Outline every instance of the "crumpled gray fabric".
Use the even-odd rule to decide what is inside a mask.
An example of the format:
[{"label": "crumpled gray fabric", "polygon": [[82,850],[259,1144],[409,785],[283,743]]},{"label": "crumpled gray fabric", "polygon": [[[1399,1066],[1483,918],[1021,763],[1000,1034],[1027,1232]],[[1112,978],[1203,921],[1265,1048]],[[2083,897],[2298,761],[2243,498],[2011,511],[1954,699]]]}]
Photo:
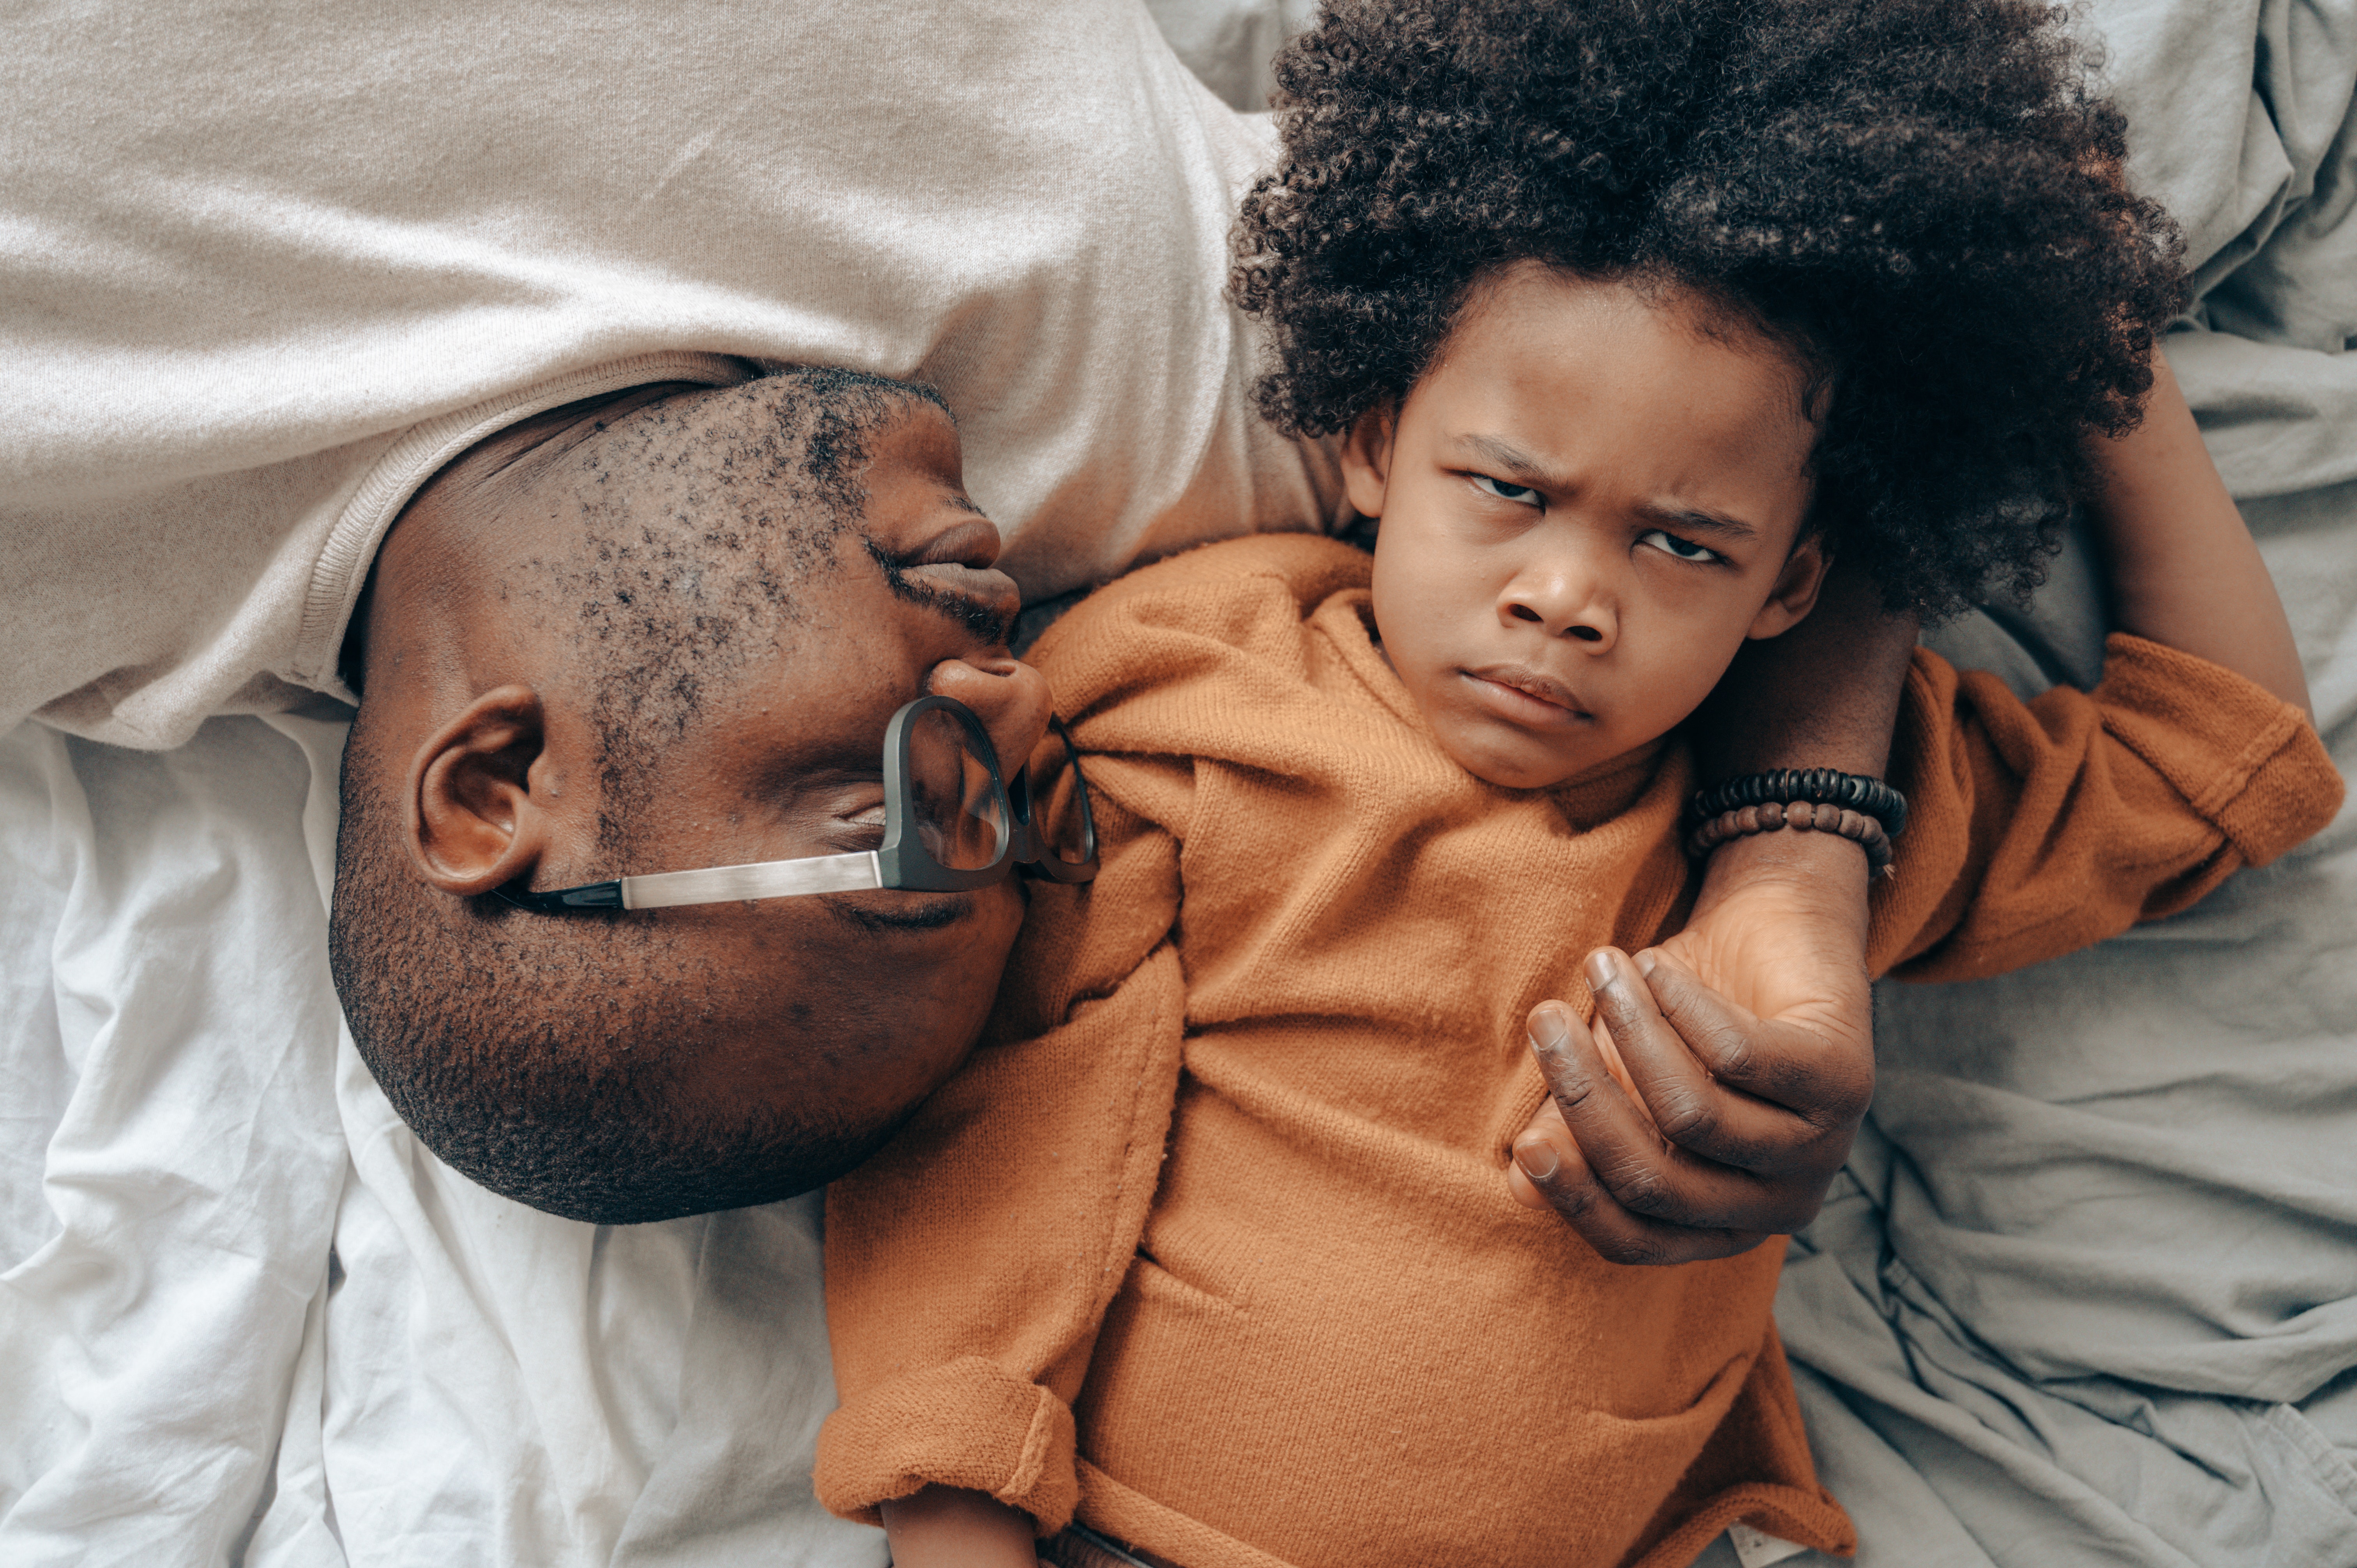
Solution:
[{"label": "crumpled gray fabric", "polygon": [[[2349,1568],[2357,1563],[2357,810],[2276,865],[2239,875],[2198,908],[2081,954],[1983,983],[1879,989],[1878,1097],[1856,1153],[1822,1216],[1793,1245],[1777,1309],[1824,1478],[1860,1525],[1862,1568],[2037,1568],[2082,1563],[2162,1568]],[[2357,5],[2104,0],[2080,18],[2108,45],[2108,70],[2132,122],[2131,178],[2169,203],[2185,227],[2201,296],[2168,351],[2287,600],[2326,740],[2344,773],[2357,773],[2357,154],[2349,106],[2357,72]],[[2021,690],[2094,676],[2102,619],[2098,576],[2075,557],[2029,607],[1969,618],[1932,639],[1958,661],[1998,670]]]}]

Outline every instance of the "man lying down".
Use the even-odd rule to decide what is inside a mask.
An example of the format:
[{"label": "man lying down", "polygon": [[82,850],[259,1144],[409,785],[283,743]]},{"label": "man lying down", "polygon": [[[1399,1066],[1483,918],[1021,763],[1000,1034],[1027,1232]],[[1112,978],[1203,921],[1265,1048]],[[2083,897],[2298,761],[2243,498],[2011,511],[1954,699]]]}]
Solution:
[{"label": "man lying down", "polygon": [[[382,545],[344,650],[346,681],[363,697],[345,750],[329,955],[353,1041],[396,1110],[437,1156],[490,1190],[570,1219],[626,1224],[760,1203],[804,1192],[857,1165],[959,1063],[980,1032],[1024,910],[1013,872],[1057,854],[1039,844],[1021,786],[1050,725],[1047,682],[1006,649],[1020,598],[996,562],[999,532],[965,495],[954,420],[931,389],[853,371],[795,368],[728,388],[657,383],[555,409],[498,432],[434,477]],[[1600,1249],[1657,1262],[1735,1251],[1813,1204],[1863,1087],[1837,1047],[1806,1066],[1791,1027],[1749,1020],[1699,990],[1678,1000],[1690,1036],[1727,1023],[1795,1070],[1793,1123],[1746,1202],[1695,1200],[1674,1164],[1609,1171],[1613,1186],[1656,1185],[1641,1213],[1621,1208],[1602,1181],[1561,1175],[1551,1196]],[[1720,923],[1777,919],[1773,985],[1842,996],[1842,964],[1811,961],[1817,936],[1859,938],[1855,865],[1837,856],[1798,901],[1777,875],[1741,882],[1710,907]],[[1017,785],[1006,854],[991,846],[990,769]],[[1670,1026],[1647,996],[1617,1020],[1632,1043]],[[1077,846],[1048,871],[1074,881],[1092,872]],[[1902,624],[1871,640],[1903,649]],[[1576,1050],[1565,1073],[1598,1069]]]},{"label": "man lying down", "polygon": [[725,889],[652,918],[535,901],[528,892],[650,871],[856,854],[885,842],[882,718],[929,691],[976,716],[999,757],[1028,759],[1049,720],[1045,682],[1006,652],[1019,595],[996,563],[1000,535],[963,493],[955,431],[936,393],[848,371],[795,371],[716,392],[661,384],[540,415],[500,433],[446,470],[413,502],[382,550],[349,647],[361,705],[346,750],[330,956],[355,1042],[396,1109],[437,1155],[490,1188],[566,1218],[622,1224],[759,1203],[805,1191],[857,1164],[960,1058],[980,1027],[1023,910],[1011,882],[921,897],[818,884],[829,896],[748,903]]},{"label": "man lying down", "polygon": [[[994,528],[963,495],[954,425],[924,389],[840,371],[792,371],[721,391],[649,387],[523,422],[439,473],[395,525],[379,557],[351,649],[363,700],[346,755],[332,953],[350,1029],[378,1081],[425,1143],[492,1189],[570,1217],[608,1222],[663,1218],[787,1197],[861,1163],[959,1061],[978,1033],[1023,909],[1007,874],[1026,862],[1078,882],[1093,874],[1076,768],[1060,769],[1038,673],[1006,655],[1017,601]],[[1573,1544],[1618,1561],[1641,1527],[1651,1543],[1641,1555],[1680,1564],[1738,1521],[1779,1527],[1824,1549],[1849,1544],[1847,1526],[1811,1477],[1771,1334],[1744,1384],[1786,1413],[1782,1442],[1716,1438],[1694,1465],[1729,1489],[1701,1509],[1669,1497],[1689,1455],[1616,1488],[1619,1524],[1521,1536],[1545,1563]],[[1053,1167],[1071,1155],[1083,1197],[1101,1191],[1081,1168],[1092,1139],[1070,1108],[1151,1101],[1141,1042],[1178,1030],[1135,987],[1068,975],[1044,989],[1070,992],[1086,1090],[1051,1071],[1008,1078],[1015,1057],[995,1051],[997,1095],[929,1112],[934,1135],[959,1144],[995,1135]],[[1050,1251],[1094,1255],[1087,1216],[1062,1214],[1050,1192],[975,1203],[955,1159],[938,1199],[900,1204],[880,1238],[884,1246],[948,1260],[960,1235],[1027,1254],[1046,1233]],[[915,1562],[892,1504],[928,1481],[982,1487],[1029,1511],[1046,1533],[1065,1524],[1047,1481],[982,1481],[991,1461],[944,1457],[967,1412],[902,1401],[888,1425],[913,1454],[828,1502],[845,1510],[879,1497]],[[2340,793],[2302,714],[2252,686],[2210,693],[2284,744],[2267,756],[2268,800],[2303,802],[2238,850],[2262,859],[2320,822]],[[953,1322],[952,1337],[980,1335],[1008,1311],[1065,1312],[1041,1276],[994,1306],[936,1288],[875,1292],[858,1266],[878,1239],[874,1207],[851,1208],[850,1284],[837,1286],[836,1335],[916,1317],[933,1303]],[[1184,927],[1201,945],[1223,901],[1249,898],[1233,865],[1189,898],[1185,915],[1145,894],[1135,854],[1091,917],[1162,949]],[[1645,1366],[1643,1313],[1591,1314],[1577,1258],[1561,1261],[1561,1281],[1516,1296],[1548,1300],[1575,1341]],[[1950,880],[1971,891],[1981,875],[1965,875],[1956,822],[1979,812],[1939,789],[1948,765],[1917,770],[1931,824],[1958,866],[1919,856],[1901,897],[1946,908]],[[1178,1161],[1161,1174],[1164,1133],[1114,1130],[1115,1191],[1195,1190],[1200,1162]],[[1175,642],[1116,687],[1157,678],[1232,642],[1287,662],[1283,637],[1222,624],[1206,642]],[[1271,973],[1371,950],[1398,911],[1356,900],[1358,937],[1307,937]],[[1537,809],[1533,843],[1623,837],[1560,803],[1587,831],[1566,835],[1553,795],[1481,798],[1493,813]],[[2216,879],[2238,863],[2214,833],[2184,841],[2155,876]],[[1352,1177],[1352,1134],[1330,1129],[1318,1160],[1366,1187],[1355,1207],[1383,1214],[1379,1161]],[[1706,1434],[1747,1431],[1761,1418],[1695,1390],[1673,1401]],[[1425,1014],[1433,1035],[1412,1058],[1448,1046],[1491,1055],[1459,1010]],[[1179,1257],[1178,1233],[1121,1240],[1106,1271]],[[2069,794],[2100,813],[2146,797],[2127,784],[2115,800],[2112,760]],[[1957,698],[1961,728],[2004,736],[2020,726],[1989,707],[1992,691]],[[1408,1210],[1467,1204],[1445,1187],[1391,1194],[1387,1230]],[[1001,760],[1047,756],[1037,789],[1003,793]],[[2026,790],[2002,796],[2022,843],[2049,833]],[[1439,984],[1484,994],[1509,972],[1448,964]],[[1759,1345],[1764,1322],[1738,1326],[1702,1369],[1725,1383],[1721,1356]],[[2053,767],[2018,757],[2019,740],[1983,742],[2054,794]],[[1537,885],[1576,898],[1583,885],[1553,860],[1533,863]],[[1397,836],[1403,863],[1446,864],[1448,855],[1414,831]],[[1676,909],[1647,904],[1614,924],[1641,940]],[[1558,1278],[1544,1237],[1515,1231],[1503,1244]],[[1016,1020],[1041,1006],[1039,956],[1008,1005]],[[1289,1385],[1245,1378],[1248,1407],[1266,1418]],[[1383,1030],[1346,1008],[1329,1018],[1372,1050]],[[1738,1296],[1723,1277],[1683,1272],[1699,1300]],[[1813,815],[1869,850],[1888,840],[1850,819]],[[1504,1197],[1506,1160],[1458,1162]],[[1375,1356],[1379,1381],[1408,1378],[1417,1357]],[[1572,1116],[1600,1098],[1550,1075]],[[1283,788],[1348,801],[1309,770]],[[1778,822],[1812,825],[1805,795],[1777,808]],[[2199,456],[2181,402],[2167,435]],[[1361,1522],[1405,1541],[1388,1503]],[[1157,1492],[1167,1475],[1129,1466],[1132,1481]],[[1184,596],[1144,617],[1177,627]],[[1616,959],[1591,983],[1600,997],[1615,985]],[[1204,1536],[1189,1556],[1228,1562]],[[1251,706],[1254,678],[1241,678],[1232,703]],[[1567,971],[1569,954],[1543,961],[1539,978]],[[1527,1378],[1538,1348],[1509,1354]],[[1425,955],[1412,945],[1397,955],[1410,969]]]},{"label": "man lying down", "polygon": [[[361,1544],[366,1539],[360,1532],[356,1532],[356,1520],[359,1520],[359,1509],[348,1509],[344,1516],[344,1528],[347,1528],[347,1540],[353,1544],[353,1552],[364,1552]],[[389,1424],[389,1418],[382,1414],[369,1414],[364,1419],[372,1422],[371,1432],[383,1432]],[[361,1298],[358,1292],[345,1292],[340,1298],[344,1304],[344,1314],[347,1314],[347,1320],[351,1317],[351,1303]],[[242,1498],[236,1498],[236,1486],[231,1486],[224,1495],[229,1495],[231,1503],[240,1512],[248,1506]],[[598,1528],[604,1528],[587,1522],[586,1526],[582,1526],[582,1540],[598,1540]],[[623,1476],[614,1486],[638,1486],[623,1471],[627,1471],[627,1465],[614,1465],[613,1469]],[[342,1344],[347,1348],[359,1341],[359,1332],[342,1332]],[[353,1255],[350,1249],[354,1240],[348,1234],[341,1239],[344,1246],[344,1256],[350,1260]],[[344,1389],[344,1398],[348,1398],[344,1408],[351,1408],[351,1390],[357,1384],[348,1384]],[[2238,216],[2233,224],[2227,224],[2227,231],[2224,238],[2232,238],[2232,227],[2243,220]],[[353,1500],[353,1493],[343,1493],[341,1501],[350,1505]],[[147,745],[158,745],[158,743],[172,743],[172,740],[143,740]],[[2237,85],[2237,104],[2244,94],[2244,85]],[[314,1405],[318,1405],[318,1393],[315,1388],[311,1394],[314,1398]],[[269,1455],[269,1441],[264,1441],[264,1448],[262,1448],[262,1455]],[[619,1254],[619,1240],[615,1240],[615,1254]],[[646,1230],[640,1230],[633,1236],[646,1236]],[[2034,1561],[2034,1559],[2006,1559],[2006,1561]],[[337,1158],[342,1158],[342,1152],[337,1147]],[[481,1426],[484,1432],[490,1432],[490,1426]],[[603,1240],[597,1243],[603,1255]],[[30,1509],[26,1509],[26,1514],[21,1514],[20,1519],[30,1513]],[[2341,102],[2345,102],[2345,91],[2341,96]],[[342,1278],[342,1270],[337,1274],[337,1278]],[[291,1466],[296,1459],[287,1459]],[[1850,764],[1850,767],[1859,767],[1859,764]],[[299,1302],[297,1302],[297,1316],[299,1316]],[[1895,1537],[1886,1537],[1886,1540],[1895,1540]],[[248,727],[253,722],[245,722]],[[290,1443],[290,1455],[292,1455],[292,1443]],[[581,1453],[590,1453],[586,1448]],[[303,1390],[297,1387],[297,1393]],[[330,1024],[330,1033],[332,1033],[332,1024]],[[521,1336],[518,1342],[521,1344]]]}]

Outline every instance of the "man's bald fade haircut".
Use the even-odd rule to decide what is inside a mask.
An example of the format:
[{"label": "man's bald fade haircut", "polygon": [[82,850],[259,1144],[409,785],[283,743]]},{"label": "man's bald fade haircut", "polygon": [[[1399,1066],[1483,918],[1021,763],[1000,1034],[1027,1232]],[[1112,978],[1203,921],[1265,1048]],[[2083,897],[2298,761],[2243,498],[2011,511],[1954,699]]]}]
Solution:
[{"label": "man's bald fade haircut", "polygon": [[[680,923],[523,912],[493,896],[461,898],[425,885],[404,845],[403,767],[366,694],[373,573],[345,660],[363,701],[346,748],[328,956],[357,1049],[400,1116],[439,1158],[489,1189],[557,1215],[598,1223],[641,1222],[774,1200],[813,1188],[858,1163],[892,1132],[844,1117],[818,1092],[800,1112],[699,1128],[667,1097],[673,1069],[732,1016],[731,976],[703,961]],[[427,510],[456,548],[437,548],[426,570],[436,597],[509,627],[549,662],[551,681],[581,698],[599,754],[598,854],[621,866],[651,809],[659,762],[716,693],[754,662],[790,671],[797,628],[811,616],[810,594],[856,549],[869,437],[917,399],[948,410],[933,388],[839,369],[782,368],[730,389],[619,392],[543,414],[461,456],[420,491],[401,521]],[[808,1057],[822,1063],[833,1002],[797,1004],[777,1027],[821,1036]]]}]

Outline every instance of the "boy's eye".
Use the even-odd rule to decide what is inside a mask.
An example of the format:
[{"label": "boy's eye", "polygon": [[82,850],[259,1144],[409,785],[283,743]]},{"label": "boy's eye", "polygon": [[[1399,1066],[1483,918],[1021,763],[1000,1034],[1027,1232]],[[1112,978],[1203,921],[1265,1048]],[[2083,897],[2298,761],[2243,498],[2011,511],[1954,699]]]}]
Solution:
[{"label": "boy's eye", "polygon": [[1512,484],[1483,475],[1477,474],[1470,477],[1476,487],[1485,492],[1506,501],[1527,506],[1543,507],[1543,499],[1534,489]]},{"label": "boy's eye", "polygon": [[1679,560],[1693,562],[1712,562],[1722,559],[1717,553],[1662,530],[1652,530],[1641,536],[1638,542],[1662,551]]}]

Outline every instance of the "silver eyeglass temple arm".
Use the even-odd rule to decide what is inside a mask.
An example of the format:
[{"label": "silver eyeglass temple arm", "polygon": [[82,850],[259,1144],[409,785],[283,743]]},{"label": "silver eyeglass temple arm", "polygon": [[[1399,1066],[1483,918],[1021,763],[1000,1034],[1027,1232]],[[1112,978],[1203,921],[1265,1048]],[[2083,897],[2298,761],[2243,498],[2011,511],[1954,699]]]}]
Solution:
[{"label": "silver eyeglass temple arm", "polygon": [[756,863],[620,878],[621,908],[633,910],[880,888],[884,883],[877,854],[872,851],[791,860]]}]

